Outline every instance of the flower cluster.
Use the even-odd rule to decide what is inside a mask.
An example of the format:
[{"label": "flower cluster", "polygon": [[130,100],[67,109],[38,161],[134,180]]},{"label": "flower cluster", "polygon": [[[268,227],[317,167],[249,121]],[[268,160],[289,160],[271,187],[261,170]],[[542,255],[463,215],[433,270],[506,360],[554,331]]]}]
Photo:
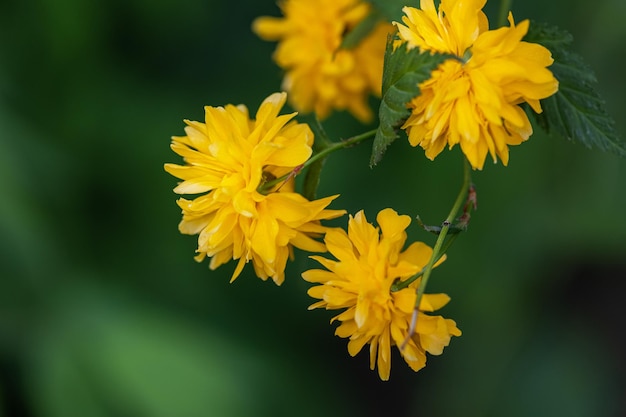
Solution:
[{"label": "flower cluster", "polygon": [[370,121],[373,114],[366,101],[370,94],[380,95],[386,37],[394,29],[389,23],[381,22],[353,48],[341,47],[345,36],[368,16],[371,8],[368,3],[360,0],[287,0],[280,4],[284,18],[262,17],[254,21],[253,29],[263,40],[280,41],[273,56],[277,64],[286,71],[282,88],[290,94],[290,102],[298,111],[306,113],[313,112],[322,119],[328,116],[332,110],[348,110],[361,121]]},{"label": "flower cluster", "polygon": [[422,146],[428,158],[434,159],[447,144],[450,148],[458,143],[474,169],[482,169],[487,153],[496,161],[498,156],[506,166],[509,158],[508,145],[516,145],[528,139],[532,132],[532,126],[520,104],[527,103],[537,114],[542,111],[539,100],[554,94],[558,87],[558,82],[547,68],[553,61],[550,52],[542,45],[521,41],[530,26],[527,20],[516,26],[510,13],[510,26],[488,31],[488,21],[482,10],[487,0],[442,0],[437,12],[432,0],[421,0],[421,9],[405,7],[404,25],[396,23],[400,39],[407,42],[410,47],[417,47],[425,51],[455,54],[461,61],[449,60],[433,73],[431,78],[420,85],[421,94],[410,102],[411,115],[404,124],[412,146]]},{"label": "flower cluster", "polygon": [[261,105],[254,120],[250,120],[246,106],[205,107],[205,123],[186,121],[186,136],[173,138],[172,149],[185,159],[186,165],[165,164],[166,171],[183,181],[173,190],[179,194],[202,194],[191,201],[182,197],[177,201],[184,215],[178,229],[185,234],[199,234],[196,260],[201,261],[207,256],[211,258],[210,268],[214,269],[232,259],[239,260],[231,280],[236,279],[248,261],[252,261],[256,274],[264,280],[271,277],[277,285],[283,283],[285,266],[293,246],[308,251],[325,252],[325,245],[313,239],[327,230],[319,221],[344,215],[344,210],[325,209],[336,196],[310,201],[293,191],[293,179],[288,178],[265,193],[260,192],[260,187],[269,179],[276,179],[288,174],[307,160],[312,152],[313,135],[308,126],[292,120],[296,113],[278,116],[286,100],[286,93],[277,93],[268,97]]},{"label": "flower cluster", "polygon": [[399,291],[392,291],[392,284],[407,280],[423,270],[432,255],[432,249],[421,242],[415,242],[402,252],[407,236],[405,230],[411,222],[410,216],[400,215],[390,208],[380,211],[376,219],[381,231],[368,222],[362,210],[349,219],[347,234],[343,229],[334,229],[327,232],[325,242],[329,251],[337,260],[332,260],[319,256],[311,256],[327,269],[315,269],[304,272],[302,277],[307,281],[320,284],[311,288],[308,293],[311,297],[322,300],[314,304],[309,308],[346,309],[332,319],[342,322],[336,330],[336,335],[349,339],[348,348],[350,355],[355,356],[366,344],[370,345],[370,369],[377,367],[381,380],[389,380],[392,346],[403,346],[399,353],[415,372],[425,366],[426,360],[425,352],[435,355],[441,354],[453,336],[460,336],[461,332],[452,320],[426,314],[442,307],[450,300],[446,294],[424,294],[421,299],[414,333],[409,334],[412,317],[416,302],[416,290],[419,279]]},{"label": "flower cluster", "polygon": [[[476,194],[470,179],[471,168],[481,170],[488,155],[507,166],[510,146],[522,143],[533,133],[525,107],[542,113],[540,101],[556,93],[559,83],[548,68],[554,61],[548,48],[524,41],[530,22],[515,23],[509,12],[508,25],[491,31],[483,9],[487,0],[441,0],[437,9],[433,0],[420,0],[420,8],[404,7],[402,22],[384,22],[384,6],[366,0],[284,0],[279,4],[284,17],[260,17],[253,22],[253,30],[261,39],[278,42],[273,58],[284,71],[283,92],[268,96],[251,119],[245,106],[205,107],[205,122],[186,121],[185,136],[173,137],[172,150],[184,159],[184,165],[165,164],[166,171],[181,180],[174,192],[192,197],[177,200],[182,212],[180,232],[198,236],[197,261],[209,258],[211,270],[236,259],[231,282],[240,275],[246,263],[251,262],[257,276],[280,285],[284,280],[287,260],[294,257],[294,248],[317,253],[329,252],[332,257],[309,256],[323,267],[302,272],[302,279],[314,284],[307,293],[318,301],[309,307],[341,311],[331,320],[340,322],[334,334],[348,340],[348,353],[354,356],[369,344],[370,366],[384,381],[390,378],[392,349],[395,345],[410,368],[416,371],[426,366],[426,353],[439,356],[454,336],[462,335],[455,322],[433,313],[449,303],[448,295],[424,293],[433,268],[439,265],[456,236],[467,228],[471,211],[476,209]],[[325,158],[333,151],[351,146],[374,136],[373,158],[395,138],[395,129],[405,129],[411,146],[421,146],[429,159],[458,144],[465,156],[463,186],[446,220],[440,226],[422,227],[439,235],[433,249],[421,241],[406,245],[410,217],[387,208],[377,213],[376,226],[368,222],[363,210],[349,217],[347,230],[327,226],[326,221],[345,215],[346,211],[327,208],[337,195],[311,201],[296,191],[295,175],[306,169],[307,175],[301,184],[307,196],[314,195]],[[380,128],[333,143],[318,122],[314,130],[322,134],[313,154],[313,134],[309,126],[293,120],[297,113],[279,115],[287,100],[297,111],[325,118],[334,110],[346,110],[362,122],[371,121],[373,113],[367,103],[371,94],[380,96],[384,79],[385,92],[379,110]]]}]

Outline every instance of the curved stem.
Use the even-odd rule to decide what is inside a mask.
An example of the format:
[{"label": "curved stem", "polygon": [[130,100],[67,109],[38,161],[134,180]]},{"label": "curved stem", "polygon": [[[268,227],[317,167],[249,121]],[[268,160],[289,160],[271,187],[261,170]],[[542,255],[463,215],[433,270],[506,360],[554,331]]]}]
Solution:
[{"label": "curved stem", "polygon": [[295,168],[294,171],[279,178],[274,179],[263,184],[258,188],[262,191],[265,192],[271,189],[275,186],[289,179],[294,176],[294,172],[299,172],[316,162],[326,157],[330,154],[340,149],[355,145],[375,135],[377,130],[375,129],[366,132],[338,142],[334,142],[324,147],[310,158],[306,162],[300,166]]},{"label": "curved stem", "polygon": [[429,261],[425,268],[419,287],[418,286],[415,308],[418,309],[434,265],[443,255],[442,248],[450,226],[455,219],[465,200],[470,184],[470,178],[471,168],[468,161],[464,157],[464,170],[463,183],[458,195],[450,212],[443,224],[434,247],[433,252]]},{"label": "curved stem", "polygon": [[324,158],[331,153],[337,150],[355,145],[363,141],[364,140],[374,136],[376,133],[377,129],[369,131],[335,143],[323,149],[308,160],[307,160],[303,166],[304,169],[318,160]]},{"label": "curved stem", "polygon": [[441,228],[430,259],[424,269],[414,276],[399,284],[394,288],[401,289],[421,276],[422,278],[417,290],[416,300],[410,325],[407,335],[399,349],[402,350],[414,334],[416,327],[420,304],[433,268],[437,261],[443,256],[454,240],[456,235],[451,236],[446,242],[446,237],[452,223],[455,219],[465,200],[470,188],[471,180],[471,168],[467,159],[464,157],[464,167],[463,184],[449,213]]}]

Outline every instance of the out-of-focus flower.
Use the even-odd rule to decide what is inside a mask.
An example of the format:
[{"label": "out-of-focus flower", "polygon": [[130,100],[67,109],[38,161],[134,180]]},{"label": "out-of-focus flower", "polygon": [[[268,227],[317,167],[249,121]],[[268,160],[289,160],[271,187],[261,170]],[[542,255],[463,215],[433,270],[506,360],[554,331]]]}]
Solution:
[{"label": "out-of-focus flower", "polygon": [[487,0],[442,0],[437,12],[432,0],[421,0],[421,9],[405,7],[404,25],[397,23],[400,39],[407,42],[409,47],[418,47],[424,51],[455,54],[461,61],[448,60],[433,72],[430,79],[420,84],[421,94],[409,103],[412,113],[403,126],[407,131],[411,145],[424,147],[427,158],[434,159],[447,144],[450,148],[458,143],[474,169],[482,169],[488,152],[495,162],[499,157],[506,166],[509,158],[508,145],[517,145],[528,139],[532,132],[532,127],[520,103],[528,103],[537,114],[542,111],[539,101],[555,93],[558,88],[558,82],[547,68],[553,61],[550,52],[542,45],[521,41],[530,26],[527,20],[515,25],[513,18],[509,13],[510,26],[488,31],[488,21],[482,9]]},{"label": "out-of-focus flower", "polygon": [[238,276],[247,262],[252,261],[256,274],[265,281],[270,276],[277,285],[283,282],[286,262],[294,247],[313,252],[326,252],[324,244],[314,239],[327,231],[320,221],[344,215],[344,210],[325,209],[336,196],[310,201],[293,191],[293,178],[275,186],[264,194],[258,190],[267,181],[287,175],[306,161],[312,152],[313,135],[308,125],[291,120],[296,114],[278,115],[286,100],[286,93],[274,93],[262,102],[254,120],[250,119],[246,106],[205,107],[205,122],[186,121],[185,136],[173,137],[172,150],[184,158],[185,165],[165,164],[165,170],[183,181],[173,190],[179,194],[200,194],[192,200],[181,198],[177,201],[184,215],[178,229],[184,234],[199,234],[196,260],[201,261],[206,257],[211,257],[210,268],[214,269],[232,259],[239,260],[230,282]]},{"label": "out-of-focus flower", "polygon": [[300,112],[314,112],[321,118],[327,117],[333,109],[341,110],[346,109],[361,121],[370,121],[373,113],[366,102],[370,93],[380,96],[384,54],[387,36],[394,28],[386,22],[379,23],[359,44],[352,48],[341,48],[345,35],[366,18],[370,10],[369,4],[360,0],[284,0],[280,5],[284,18],[260,17],[253,22],[253,31],[264,40],[279,42],[274,55],[275,62],[286,71],[282,88],[289,93],[290,103]]},{"label": "out-of-focus flower", "polygon": [[338,260],[332,260],[319,256],[311,256],[327,269],[315,269],[304,272],[302,277],[307,281],[320,284],[309,289],[308,295],[321,301],[311,305],[310,309],[321,307],[332,310],[346,309],[332,319],[342,322],[334,334],[344,338],[349,338],[348,351],[354,357],[366,344],[370,345],[370,369],[377,367],[381,380],[389,380],[391,364],[391,346],[406,343],[401,351],[402,357],[415,372],[425,366],[426,360],[425,352],[435,355],[441,354],[453,336],[460,336],[461,332],[453,320],[426,314],[442,307],[450,300],[446,294],[424,294],[421,300],[414,334],[407,338],[416,301],[416,289],[419,284],[419,279],[400,291],[392,291],[392,284],[398,280],[404,281],[421,271],[427,265],[433,250],[422,242],[415,242],[402,252],[407,237],[405,230],[411,222],[409,215],[398,215],[393,209],[384,209],[376,216],[380,231],[368,222],[362,210],[349,219],[347,234],[343,229],[332,229],[327,232],[325,239],[328,250]]}]

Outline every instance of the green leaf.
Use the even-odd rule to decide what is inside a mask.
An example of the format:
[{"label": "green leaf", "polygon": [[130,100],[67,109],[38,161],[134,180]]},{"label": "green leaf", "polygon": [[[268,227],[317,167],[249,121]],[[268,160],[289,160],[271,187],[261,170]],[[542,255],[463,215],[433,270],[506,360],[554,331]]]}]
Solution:
[{"label": "green leaf", "polygon": [[555,27],[533,22],[524,40],[528,42],[538,43],[549,49],[554,59],[554,63],[549,68],[559,82],[559,90],[553,96],[540,101],[544,112],[538,115],[532,112],[539,125],[549,133],[554,132],[568,139],[580,142],[589,148],[597,148],[626,157],[626,144],[619,138],[614,126],[614,121],[607,113],[604,106],[604,101],[594,87],[597,81],[593,72],[580,56],[569,49],[573,39],[570,34]]},{"label": "green leaf", "polygon": [[402,11],[403,7],[407,6],[407,0],[368,0],[368,2],[391,22],[396,21],[400,22],[404,14]]},{"label": "green leaf", "polygon": [[406,119],[411,114],[406,105],[409,101],[420,94],[420,90],[418,84],[430,78],[431,72],[447,59],[454,58],[452,55],[434,54],[427,52],[421,53],[419,48],[408,49],[405,42],[394,50],[394,41],[391,35],[388,39],[384,62],[384,67],[382,85],[382,97],[379,109],[379,126],[374,140],[372,153],[369,166],[375,166],[381,159],[386,149],[398,136],[396,130]]}]

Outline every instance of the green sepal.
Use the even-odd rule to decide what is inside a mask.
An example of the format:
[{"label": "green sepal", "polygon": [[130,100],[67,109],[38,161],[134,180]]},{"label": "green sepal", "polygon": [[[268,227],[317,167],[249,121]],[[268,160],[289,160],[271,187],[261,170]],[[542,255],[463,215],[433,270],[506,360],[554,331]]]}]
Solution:
[{"label": "green sepal", "polygon": [[323,166],[326,158],[322,158],[309,166],[306,172],[303,185],[303,196],[310,201],[316,199],[317,190],[320,182],[320,178]]},{"label": "green sepal", "polygon": [[447,59],[456,58],[452,55],[442,54],[432,54],[428,52],[420,52],[419,48],[408,49],[406,42],[404,42],[394,49],[394,38],[389,35],[384,60],[384,66],[382,84],[382,97],[379,109],[379,126],[373,144],[370,166],[376,165],[381,159],[388,146],[398,137],[397,130],[410,115],[410,111],[407,107],[407,103],[420,94],[419,84],[430,78],[431,72]]},{"label": "green sepal", "polygon": [[[306,171],[304,178],[302,195],[309,200],[314,200],[316,197],[318,186],[319,186],[322,169],[325,162],[326,158],[323,158],[310,165]],[[308,123],[314,134],[315,138],[313,145],[313,151],[317,153],[327,148],[332,144],[325,130],[317,117],[315,117]]]},{"label": "green sepal", "polygon": [[558,28],[541,23],[532,22],[524,41],[541,44],[551,52],[554,62],[549,68],[559,83],[559,89],[555,94],[541,101],[543,111],[540,115],[530,111],[537,122],[548,133],[554,132],[565,138],[579,142],[589,148],[596,148],[614,153],[626,158],[626,145],[620,138],[615,130],[614,121],[605,110],[604,101],[593,86],[598,82],[593,72],[579,55],[571,51],[570,47],[573,37],[569,33]]}]

